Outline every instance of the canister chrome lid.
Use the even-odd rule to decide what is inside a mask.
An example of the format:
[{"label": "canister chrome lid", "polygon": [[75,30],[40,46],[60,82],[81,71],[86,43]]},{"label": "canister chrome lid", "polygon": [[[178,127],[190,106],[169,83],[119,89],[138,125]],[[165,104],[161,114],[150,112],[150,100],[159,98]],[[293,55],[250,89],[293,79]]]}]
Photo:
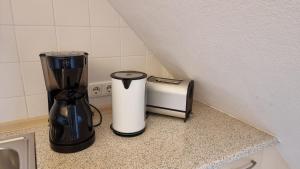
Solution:
[{"label": "canister chrome lid", "polygon": [[111,77],[115,79],[126,80],[134,80],[143,79],[147,77],[147,74],[142,72],[136,71],[117,71],[119,72],[115,72],[111,74]]}]

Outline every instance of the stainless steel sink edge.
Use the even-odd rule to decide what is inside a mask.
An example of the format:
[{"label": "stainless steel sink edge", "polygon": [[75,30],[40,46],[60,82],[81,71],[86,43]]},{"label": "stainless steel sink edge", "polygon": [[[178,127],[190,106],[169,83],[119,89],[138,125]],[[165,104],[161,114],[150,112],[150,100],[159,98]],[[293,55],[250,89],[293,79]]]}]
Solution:
[{"label": "stainless steel sink edge", "polygon": [[[11,137],[3,139],[0,140],[0,162],[2,162],[0,169],[31,169],[37,169],[36,162],[35,140],[35,134],[33,133],[27,133],[29,134],[25,134]],[[17,152],[17,156],[15,153],[13,152]]]}]

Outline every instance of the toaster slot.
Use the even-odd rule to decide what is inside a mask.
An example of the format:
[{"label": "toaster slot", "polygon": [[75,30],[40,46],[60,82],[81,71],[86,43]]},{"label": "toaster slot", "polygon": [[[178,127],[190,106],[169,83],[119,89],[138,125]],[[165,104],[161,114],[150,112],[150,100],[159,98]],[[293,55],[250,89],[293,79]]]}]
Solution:
[{"label": "toaster slot", "polygon": [[150,77],[148,80],[148,81],[157,83],[161,83],[170,84],[179,85],[182,81],[183,80],[170,79],[164,78],[154,77]]}]

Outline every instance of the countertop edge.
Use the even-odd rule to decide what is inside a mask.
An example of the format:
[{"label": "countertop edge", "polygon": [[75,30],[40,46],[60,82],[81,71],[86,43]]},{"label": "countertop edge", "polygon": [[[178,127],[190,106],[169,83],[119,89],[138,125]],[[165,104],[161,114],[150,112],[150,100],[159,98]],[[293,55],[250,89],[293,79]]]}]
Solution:
[{"label": "countertop edge", "polygon": [[221,167],[227,164],[238,160],[256,153],[270,147],[277,145],[279,142],[277,138],[273,136],[273,138],[260,144],[258,144],[242,149],[236,153],[233,154],[228,156],[223,156],[225,157],[221,160],[218,160],[211,163],[206,164],[198,167],[197,169],[215,169],[219,167]]}]

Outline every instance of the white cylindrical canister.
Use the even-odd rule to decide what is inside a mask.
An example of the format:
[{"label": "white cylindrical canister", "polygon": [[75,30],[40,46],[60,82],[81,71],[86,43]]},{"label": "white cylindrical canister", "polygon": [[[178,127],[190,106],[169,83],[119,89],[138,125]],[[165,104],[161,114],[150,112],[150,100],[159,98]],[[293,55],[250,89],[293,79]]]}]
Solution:
[{"label": "white cylindrical canister", "polygon": [[143,72],[131,71],[118,71],[120,72],[115,72],[111,74],[112,80],[112,123],[111,128],[115,134],[122,136],[135,136],[140,134],[144,132],[145,128],[145,88],[147,75]]}]

